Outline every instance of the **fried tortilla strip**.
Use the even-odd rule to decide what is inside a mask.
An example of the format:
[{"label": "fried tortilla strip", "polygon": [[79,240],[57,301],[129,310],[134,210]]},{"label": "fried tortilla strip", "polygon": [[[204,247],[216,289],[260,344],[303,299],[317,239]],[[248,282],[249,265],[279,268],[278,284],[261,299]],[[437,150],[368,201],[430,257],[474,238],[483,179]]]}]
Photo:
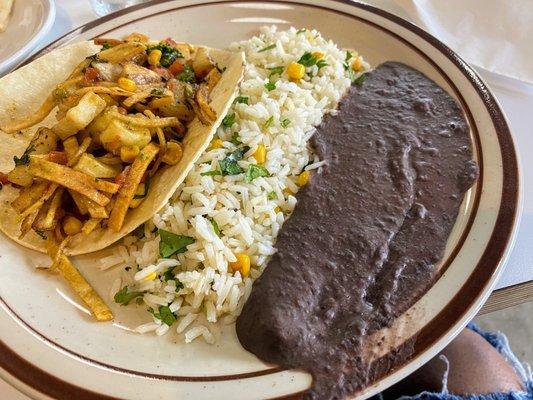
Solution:
[{"label": "fried tortilla strip", "polygon": [[56,217],[57,213],[61,206],[62,197],[65,190],[61,187],[55,191],[54,195],[51,200],[47,211],[45,216],[39,225],[39,228],[43,230],[50,230],[55,228],[55,224],[57,221]]},{"label": "fried tortilla strip", "polygon": [[36,208],[22,220],[22,221],[20,229],[19,239],[22,239],[29,232],[37,218],[40,212],[41,208],[39,207],[40,208]]},{"label": "fried tortilla strip", "polygon": [[143,148],[131,166],[127,174],[124,182],[119,191],[108,221],[108,227],[115,231],[119,231],[121,228],[130,203],[141,180],[149,165],[158,153],[160,148],[152,142]]},{"label": "fried tortilla strip", "polygon": [[59,270],[60,274],[65,278],[73,289],[90,309],[98,321],[108,321],[114,318],[111,311],[96,292],[69,260],[52,240],[48,240],[47,247],[47,252],[54,261],[54,262],[51,268]]},{"label": "fried tortilla strip", "polygon": [[11,202],[11,206],[20,214],[33,204],[35,204],[42,197],[49,185],[49,183],[45,181],[34,182],[31,186],[22,189],[17,197]]},{"label": "fried tortilla strip", "polygon": [[161,127],[161,128],[168,127],[183,127],[182,123],[175,117],[166,117],[153,119],[134,117],[136,116],[123,115],[117,112],[113,113],[113,117],[124,122],[129,123],[135,126],[148,128],[152,128]]},{"label": "fried tortilla strip", "polygon": [[[29,171],[34,176],[54,182],[67,188],[82,194],[101,206],[105,206],[109,202],[109,198],[97,190],[97,187],[102,187],[102,181],[97,181],[93,178],[85,174],[68,167],[48,161],[40,157],[34,156],[30,156]],[[118,186],[118,185],[107,182],[112,185]]]},{"label": "fried tortilla strip", "polygon": [[108,218],[108,214],[105,207],[100,206],[92,201],[86,197],[74,191],[69,190],[69,192],[79,210],[84,215],[88,213],[93,218],[101,219]]},{"label": "fried tortilla strip", "polygon": [[82,228],[82,232],[86,235],[90,234],[100,223],[101,221],[101,219],[97,218],[91,218],[85,222]]},{"label": "fried tortilla strip", "polygon": [[108,193],[115,193],[119,190],[120,186],[118,184],[100,179],[96,178],[95,181],[95,188],[99,190]]}]

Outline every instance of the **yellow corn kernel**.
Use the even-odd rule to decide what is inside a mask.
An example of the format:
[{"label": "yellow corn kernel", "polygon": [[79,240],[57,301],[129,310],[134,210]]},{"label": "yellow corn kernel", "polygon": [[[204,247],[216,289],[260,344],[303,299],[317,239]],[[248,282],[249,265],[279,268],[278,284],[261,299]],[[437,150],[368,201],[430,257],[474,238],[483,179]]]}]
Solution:
[{"label": "yellow corn kernel", "polygon": [[67,236],[75,235],[80,232],[81,232],[82,228],[82,224],[83,225],[81,221],[75,217],[71,216],[67,216],[64,221],[63,224],[63,230]]},{"label": "yellow corn kernel", "polygon": [[129,163],[133,163],[138,155],[140,151],[140,150],[139,146],[135,145],[131,146],[122,146],[120,149],[120,157],[123,162]]},{"label": "yellow corn kernel", "polygon": [[296,62],[292,61],[287,67],[287,74],[291,80],[298,80],[302,79],[305,73],[305,66]]},{"label": "yellow corn kernel", "polygon": [[280,207],[278,206],[274,209],[275,213],[280,213],[282,211]]},{"label": "yellow corn kernel", "polygon": [[234,272],[236,271],[240,271],[241,275],[245,277],[249,276],[250,272],[250,258],[247,254],[243,253],[238,253],[235,255],[238,261],[232,262],[230,263],[230,267]]},{"label": "yellow corn kernel", "polygon": [[151,51],[150,52],[148,56],[148,63],[153,66],[157,66],[158,65],[162,55],[162,53],[160,50],[156,49]]},{"label": "yellow corn kernel", "polygon": [[211,144],[211,148],[213,149],[217,149],[222,147],[223,146],[223,142],[220,138],[216,138],[212,140]]},{"label": "yellow corn kernel", "polygon": [[152,281],[155,280],[156,276],[157,276],[156,273],[157,272],[153,272],[151,273],[141,280],[146,282],[148,281]]},{"label": "yellow corn kernel", "polygon": [[312,53],[313,56],[317,61],[323,59],[325,56],[326,55],[322,52],[317,51]]},{"label": "yellow corn kernel", "polygon": [[150,107],[153,108],[159,108],[171,105],[174,103],[174,99],[170,96],[166,96],[166,97],[157,98],[151,101],[150,103]]},{"label": "yellow corn kernel", "polygon": [[179,142],[171,141],[166,144],[165,152],[162,158],[163,162],[170,165],[174,165],[178,163],[182,157],[183,153],[182,148]]},{"label": "yellow corn kernel", "polygon": [[282,192],[286,195],[294,195],[294,194],[291,189],[287,188],[284,188]]},{"label": "yellow corn kernel", "polygon": [[299,186],[303,186],[308,183],[310,175],[310,172],[306,170],[299,174],[297,178],[297,183]]},{"label": "yellow corn kernel", "polygon": [[258,145],[258,147],[256,151],[251,155],[256,159],[257,163],[261,164],[265,162],[266,160],[266,150],[265,146],[261,144],[262,145]]},{"label": "yellow corn kernel", "polygon": [[118,83],[119,87],[127,91],[133,92],[136,91],[137,87],[136,83],[132,80],[124,77],[120,77],[118,80]]},{"label": "yellow corn kernel", "polygon": [[352,69],[357,72],[358,71],[360,71],[362,67],[362,57],[358,56],[354,61],[352,64]]}]

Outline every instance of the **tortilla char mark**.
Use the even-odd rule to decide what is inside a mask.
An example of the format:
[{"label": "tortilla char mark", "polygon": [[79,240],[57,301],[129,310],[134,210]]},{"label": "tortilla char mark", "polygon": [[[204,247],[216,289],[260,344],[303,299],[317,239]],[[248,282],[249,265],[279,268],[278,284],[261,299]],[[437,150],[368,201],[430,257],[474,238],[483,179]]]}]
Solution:
[{"label": "tortilla char mark", "polygon": [[[456,219],[464,194],[477,179],[478,169],[472,158],[472,146],[468,126],[458,105],[442,88],[419,72],[403,64],[388,61],[369,73],[361,86],[352,86],[340,104],[338,115],[326,118],[313,137],[315,152],[328,163],[297,195],[298,205],[280,232],[276,245],[278,250],[259,279],[255,283],[250,297],[237,321],[237,334],[243,346],[263,360],[287,367],[307,370],[313,375],[314,384],[304,397],[322,399],[343,398],[369,383],[372,368],[360,357],[366,335],[389,324],[412,304],[432,284],[449,235]],[[396,354],[397,358],[405,358],[407,354]]]}]

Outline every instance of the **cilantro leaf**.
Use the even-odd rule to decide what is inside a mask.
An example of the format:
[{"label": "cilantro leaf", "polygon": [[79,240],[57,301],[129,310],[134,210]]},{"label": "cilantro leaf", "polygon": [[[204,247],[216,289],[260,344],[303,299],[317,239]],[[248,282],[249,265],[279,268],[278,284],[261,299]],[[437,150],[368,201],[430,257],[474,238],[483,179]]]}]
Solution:
[{"label": "cilantro leaf", "polygon": [[291,121],[291,120],[287,118],[282,118],[284,119],[280,120],[280,125],[284,128],[285,128],[290,125]]},{"label": "cilantro leaf", "polygon": [[141,199],[146,197],[148,193],[150,185],[150,179],[148,179],[145,181],[144,192],[143,194],[135,194],[133,198],[134,199]]},{"label": "cilantro leaf", "polygon": [[275,83],[271,82],[266,82],[264,86],[268,91],[272,91],[272,90],[276,89],[276,87]]},{"label": "cilantro leaf", "polygon": [[181,289],[185,287],[184,286],[182,282],[176,278],[175,277],[176,287],[175,291],[177,292]]},{"label": "cilantro leaf", "polygon": [[310,67],[316,64],[317,63],[317,59],[313,54],[309,52],[305,52],[297,62],[298,63],[305,66],[306,67]]},{"label": "cilantro leaf", "polygon": [[269,127],[273,124],[274,118],[273,116],[270,116],[265,122],[263,125],[263,129],[267,129]]},{"label": "cilantro leaf", "polygon": [[245,153],[249,150],[249,146],[245,146],[235,150],[235,151],[231,153],[224,159],[219,161],[219,165],[222,175],[237,175],[245,171],[238,165],[237,161],[242,160]]},{"label": "cilantro leaf", "polygon": [[105,50],[110,48],[111,47],[109,43],[105,42],[104,44],[103,42],[102,49],[103,50]]},{"label": "cilantro leaf", "polygon": [[44,240],[48,239],[47,238],[46,233],[45,235],[44,231],[40,230],[35,230],[34,232]]},{"label": "cilantro leaf", "polygon": [[365,80],[366,76],[365,74],[361,74],[360,76],[355,79],[352,80],[353,84],[357,85],[361,85]]},{"label": "cilantro leaf", "polygon": [[173,280],[175,279],[175,275],[174,275],[173,271],[175,267],[169,267],[167,270],[163,275],[163,277],[164,281]]},{"label": "cilantro leaf", "polygon": [[249,104],[249,98],[246,96],[237,96],[234,101],[234,103],[238,103]]},{"label": "cilantro leaf", "polygon": [[274,44],[271,44],[265,47],[258,51],[260,54],[260,52],[264,52],[272,49],[276,47],[276,44],[272,43]]},{"label": "cilantro leaf", "polygon": [[217,235],[219,237],[221,237],[221,233],[218,224],[214,218],[208,218],[212,226],[214,231]]},{"label": "cilantro leaf", "polygon": [[328,66],[329,65],[325,60],[321,59],[322,60],[319,60],[316,64],[319,70],[324,67]]},{"label": "cilantro leaf", "polygon": [[277,67],[271,67],[266,69],[270,71],[270,76],[275,75],[280,75],[283,73],[284,69],[284,67],[283,66],[279,66]]},{"label": "cilantro leaf", "polygon": [[169,326],[173,326],[171,325],[176,322],[177,319],[168,306],[160,306],[159,308],[159,312],[160,318],[162,322]]},{"label": "cilantro leaf", "polygon": [[178,74],[177,79],[183,82],[191,83],[195,83],[196,81],[196,77],[194,71],[191,66],[187,65],[186,64],[182,72]]},{"label": "cilantro leaf", "polygon": [[266,168],[262,166],[254,164],[250,164],[248,168],[245,175],[245,182],[248,183],[252,182],[255,179],[259,177],[266,177],[270,176],[270,174]]},{"label": "cilantro leaf", "polygon": [[161,240],[159,246],[159,250],[161,258],[167,258],[177,253],[182,253],[186,251],[186,247],[191,244],[195,242],[195,239],[191,237],[182,235],[178,235],[168,231],[160,229],[159,233]]},{"label": "cilantro leaf", "polygon": [[210,171],[204,172],[199,175],[203,176],[217,176],[222,175],[222,172],[218,170],[214,170]]},{"label": "cilantro leaf", "polygon": [[27,165],[29,162],[29,154],[34,151],[35,151],[35,149],[34,145],[30,145],[24,152],[22,156],[20,158],[16,156],[13,157],[14,162],[16,166],[23,165]]},{"label": "cilantro leaf", "polygon": [[236,146],[240,145],[242,142],[240,140],[239,136],[239,132],[234,132],[231,137],[230,142]]},{"label": "cilantro leaf", "polygon": [[273,200],[277,198],[277,195],[275,191],[270,191],[267,195],[267,199],[269,200]]},{"label": "cilantro leaf", "polygon": [[230,127],[234,124],[235,120],[235,113],[230,114],[226,115],[222,121],[222,124],[226,127]]},{"label": "cilantro leaf", "polygon": [[180,51],[176,49],[168,44],[164,43],[159,43],[158,45],[147,48],[147,53],[153,50],[160,50],[162,54],[159,62],[163,67],[168,68],[175,60],[179,58],[184,58]]},{"label": "cilantro leaf", "polygon": [[295,33],[298,34],[302,33],[308,30],[306,28],[302,28],[300,29]]},{"label": "cilantro leaf", "polygon": [[114,296],[114,300],[115,302],[124,306],[129,304],[129,302],[138,297],[142,296],[143,294],[142,292],[138,291],[128,292],[128,288],[129,287],[125,286],[117,292]]}]

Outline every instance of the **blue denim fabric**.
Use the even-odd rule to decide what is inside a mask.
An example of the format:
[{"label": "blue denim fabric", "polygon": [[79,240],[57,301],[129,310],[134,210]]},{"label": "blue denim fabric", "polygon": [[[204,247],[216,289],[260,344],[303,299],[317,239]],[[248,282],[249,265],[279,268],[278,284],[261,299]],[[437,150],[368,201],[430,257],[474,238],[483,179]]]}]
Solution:
[{"label": "blue denim fabric", "polygon": [[[447,372],[443,378],[443,387],[442,391],[437,393],[433,392],[423,392],[415,396],[402,396],[398,400],[533,400],[533,377],[531,369],[529,366],[521,364],[510,348],[507,337],[501,333],[485,332],[480,329],[473,323],[469,323],[468,328],[479,334],[483,337],[508,360],[522,380],[527,392],[494,393],[483,395],[477,395],[459,396],[448,393],[447,386]],[[444,362],[448,363],[447,359],[441,356]]]}]

